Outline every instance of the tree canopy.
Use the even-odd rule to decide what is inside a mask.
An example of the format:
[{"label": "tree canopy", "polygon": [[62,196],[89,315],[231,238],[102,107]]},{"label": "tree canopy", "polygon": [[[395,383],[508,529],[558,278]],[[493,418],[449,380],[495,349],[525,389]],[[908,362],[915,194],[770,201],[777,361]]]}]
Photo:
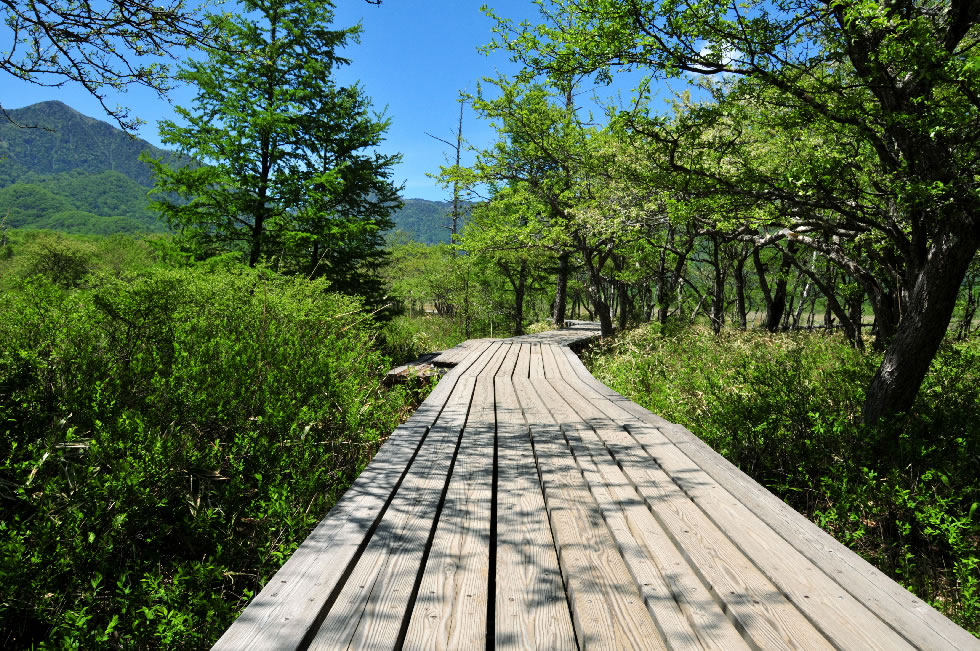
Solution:
[{"label": "tree canopy", "polygon": [[187,63],[179,77],[198,88],[192,107],[176,109],[185,124],[166,121],[161,124],[162,139],[202,164],[175,168],[161,161],[151,161],[157,176],[158,210],[199,257],[238,250],[252,267],[265,259],[281,270],[328,277],[337,289],[380,299],[381,283],[376,271],[384,257],[382,232],[392,226],[389,215],[400,204],[390,170],[399,157],[376,152],[389,122],[370,111],[370,102],[358,86],[341,87],[330,78],[334,67],[348,63],[338,51],[358,34],[358,28],[332,29],[333,4],[319,0],[246,0],[247,15],[220,19],[220,30],[235,52],[215,49],[207,60]]},{"label": "tree canopy", "polygon": [[[782,253],[781,268],[802,267],[800,246],[821,256],[857,283],[874,308],[878,345],[887,352],[869,391],[864,415],[869,421],[901,410],[911,402],[949,324],[960,287],[980,243],[977,130],[980,125],[979,6],[969,2],[878,2],[795,0],[791,2],[707,3],[651,0],[562,2],[539,0],[541,23],[534,25],[497,17],[495,47],[504,49],[525,67],[521,79],[547,78],[557,85],[577,75],[608,82],[623,70],[638,70],[656,79],[702,77],[693,98],[668,115],[651,109],[642,92],[634,109],[620,115],[621,135],[632,142],[652,142],[656,148],[648,161],[653,179],[718,238],[753,242]],[[839,304],[834,311],[846,321],[846,309]]]}]

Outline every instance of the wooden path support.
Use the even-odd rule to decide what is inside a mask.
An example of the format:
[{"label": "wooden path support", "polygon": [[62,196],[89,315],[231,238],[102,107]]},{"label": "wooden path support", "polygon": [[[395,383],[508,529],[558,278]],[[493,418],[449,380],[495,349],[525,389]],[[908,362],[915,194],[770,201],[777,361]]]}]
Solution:
[{"label": "wooden path support", "polygon": [[454,366],[408,422],[398,428],[345,495],[217,643],[215,649],[575,649],[980,649],[980,642],[799,515],[680,426],[665,421],[595,381],[568,346],[598,335],[592,324],[576,324],[569,329],[510,339],[473,341],[439,355]]}]

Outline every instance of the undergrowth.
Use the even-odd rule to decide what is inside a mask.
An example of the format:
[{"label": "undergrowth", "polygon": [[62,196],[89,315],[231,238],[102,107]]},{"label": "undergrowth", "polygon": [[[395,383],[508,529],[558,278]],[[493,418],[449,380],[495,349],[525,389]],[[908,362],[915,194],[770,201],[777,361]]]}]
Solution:
[{"label": "undergrowth", "polygon": [[77,244],[69,252],[79,263],[78,273],[67,277],[40,269],[0,295],[0,644],[4,648],[206,648],[227,628],[244,605],[319,521],[410,407],[406,388],[382,389],[381,380],[391,364],[378,350],[376,328],[355,299],[327,292],[324,283],[221,264],[174,269],[155,266],[138,272],[91,271],[97,253]]},{"label": "undergrowth", "polygon": [[[447,350],[469,339],[485,337],[489,336],[488,324],[484,322],[472,323],[468,337],[462,321],[434,314],[422,316],[397,316],[384,325],[382,332],[385,352],[390,355],[394,363],[400,364],[415,360],[422,354]],[[494,337],[506,337],[510,334],[500,327],[493,332]]]},{"label": "undergrowth", "polygon": [[980,635],[980,475],[980,339],[943,345],[915,402],[906,414],[876,428],[860,423],[861,406],[880,357],[855,351],[843,339],[808,333],[725,332],[716,337],[709,330],[692,328],[662,335],[657,327],[637,329],[591,350],[587,361],[593,373],[606,384],[666,419],[685,425],[720,453],[841,541],[975,635]]}]

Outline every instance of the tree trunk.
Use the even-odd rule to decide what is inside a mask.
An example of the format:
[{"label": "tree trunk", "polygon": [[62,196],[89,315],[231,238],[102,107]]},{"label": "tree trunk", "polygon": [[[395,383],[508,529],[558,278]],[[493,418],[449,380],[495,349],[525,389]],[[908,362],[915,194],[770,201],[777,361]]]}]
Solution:
[{"label": "tree trunk", "polygon": [[806,275],[816,286],[824,296],[827,303],[827,308],[828,314],[833,314],[837,316],[845,330],[846,335],[856,348],[863,350],[863,342],[860,336],[860,330],[855,328],[850,319],[833,292],[832,287],[822,282],[817,273],[805,267],[792,255],[791,260],[801,274]]},{"label": "tree trunk", "polygon": [[600,323],[601,336],[606,337],[613,335],[613,326],[608,302],[604,298],[602,290],[602,280],[599,269],[591,260],[590,256],[586,255],[585,260],[586,267],[589,275],[589,281],[587,291],[591,302]]},{"label": "tree trunk", "polygon": [[782,258],[779,271],[779,275],[776,285],[776,289],[772,296],[772,301],[767,312],[767,318],[766,329],[770,332],[776,332],[779,328],[783,314],[786,310],[787,288],[787,277],[791,264],[792,257],[795,252],[796,244],[791,241],[787,246],[789,254],[784,254]]},{"label": "tree trunk", "polygon": [[[808,275],[808,280],[805,285],[802,294],[798,308],[792,322],[791,329],[795,330],[799,329],[803,311],[804,311],[812,286],[812,280]],[[816,253],[814,251],[811,264],[816,261]]]},{"label": "tree trunk", "polygon": [[317,269],[319,258],[319,240],[315,240],[312,246],[309,277],[312,278],[314,275]]},{"label": "tree trunk", "polygon": [[630,298],[627,284],[620,280],[618,284],[619,302],[619,328],[620,332],[624,332],[628,326],[629,318],[633,310],[633,304]]},{"label": "tree trunk", "polygon": [[786,304],[786,275],[791,264],[792,254],[795,248],[795,244],[790,242],[788,246],[791,256],[783,255],[774,291],[772,291],[766,276],[766,269],[761,260],[758,248],[753,251],[753,259],[759,278],[760,285],[766,305],[766,318],[764,326],[769,332],[776,332],[779,328]]},{"label": "tree trunk", "polygon": [[[864,292],[859,289],[848,297],[848,317],[851,322],[855,337],[856,342],[862,342],[863,310]],[[863,343],[862,345],[858,347],[863,347]]]},{"label": "tree trunk", "polygon": [[976,233],[943,232],[937,236],[910,292],[907,308],[868,391],[863,410],[865,422],[873,424],[881,419],[910,409],[931,363],[945,335],[953,314],[959,290],[980,242]]},{"label": "tree trunk", "polygon": [[720,251],[720,246],[717,236],[712,236],[712,243],[713,286],[712,290],[710,319],[713,332],[718,335],[721,331],[724,323],[724,297],[725,283],[726,275],[722,266]]},{"label": "tree trunk", "polygon": [[514,328],[514,336],[519,336],[524,334],[523,327],[523,307],[526,288],[527,272],[527,261],[521,260],[517,281],[514,286],[515,295]]},{"label": "tree trunk", "polygon": [[567,299],[567,289],[569,270],[569,252],[564,252],[559,255],[559,265],[557,273],[556,290],[553,318],[555,329],[565,327]]},{"label": "tree trunk", "polygon": [[897,330],[901,319],[899,303],[894,292],[887,292],[880,289],[868,296],[871,300],[875,316],[874,335],[875,333],[874,350],[883,351],[888,347]]},{"label": "tree trunk", "polygon": [[744,267],[747,259],[743,257],[738,259],[735,270],[736,310],[740,330],[744,331],[747,330],[747,314],[745,290],[745,272]]},{"label": "tree trunk", "polygon": [[972,323],[977,311],[978,303],[977,296],[975,292],[976,278],[971,276],[967,282],[967,297],[959,327],[957,331],[957,338],[962,340],[968,337],[972,329]]}]

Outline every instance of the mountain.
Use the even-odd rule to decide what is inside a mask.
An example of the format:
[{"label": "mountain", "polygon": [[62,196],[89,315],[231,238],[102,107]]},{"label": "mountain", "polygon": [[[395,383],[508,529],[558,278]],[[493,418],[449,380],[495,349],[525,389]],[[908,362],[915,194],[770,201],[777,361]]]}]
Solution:
[{"label": "mountain", "polygon": [[0,121],[0,156],[25,171],[48,175],[82,169],[92,172],[116,171],[145,187],[153,186],[150,168],[137,159],[144,150],[156,157],[171,157],[172,153],[154,146],[144,140],[132,137],[108,123],[84,115],[60,101],[48,101],[9,111],[12,121]]},{"label": "mountain", "polygon": [[138,159],[144,150],[154,156],[180,161],[176,155],[133,137],[107,123],[84,115],[59,101],[50,101],[8,111],[10,120],[0,120],[0,215],[10,227],[45,228],[75,233],[106,234],[121,232],[159,232],[165,230],[156,213],[150,210],[146,194],[153,183],[149,167]]},{"label": "mountain", "polygon": [[[422,199],[404,199],[404,206],[397,212],[393,214],[392,218],[396,225],[395,230],[401,230],[407,233],[415,240],[427,244],[448,243],[450,239],[450,233],[448,229],[451,223],[452,201],[434,201]],[[461,231],[465,218],[457,225]]]},{"label": "mountain", "polygon": [[[155,156],[186,163],[189,159],[132,137],[109,123],[87,116],[59,101],[48,101],[8,111],[11,121],[0,119],[0,220],[6,219],[7,227],[45,228],[75,233],[106,234],[118,232],[160,232],[165,230],[154,211],[150,210],[146,196],[153,183],[149,167],[138,159],[144,150]],[[405,199],[403,208],[392,215],[396,230],[402,230],[415,240],[429,244],[449,241],[448,227],[451,202]]]}]

